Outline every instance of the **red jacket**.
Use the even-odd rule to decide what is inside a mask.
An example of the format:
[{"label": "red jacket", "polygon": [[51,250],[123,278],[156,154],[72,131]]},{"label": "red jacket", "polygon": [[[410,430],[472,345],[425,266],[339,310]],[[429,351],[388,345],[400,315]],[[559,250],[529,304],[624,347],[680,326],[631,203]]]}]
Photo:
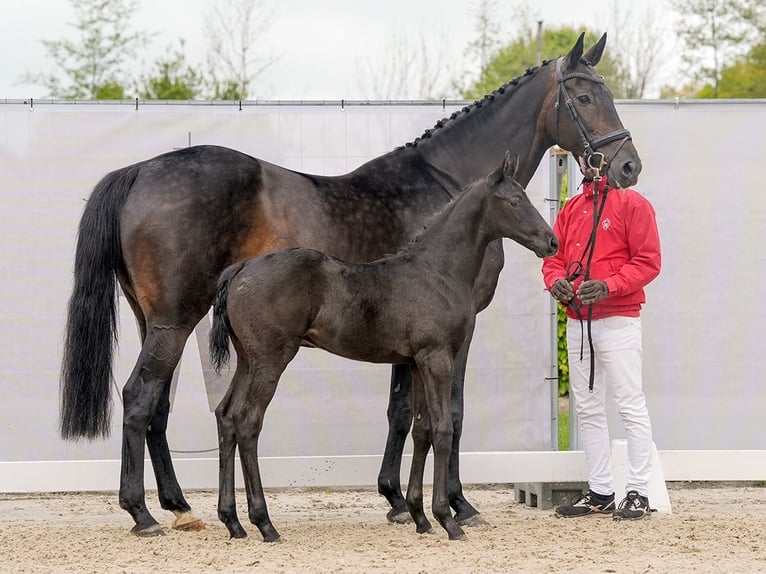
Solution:
[{"label": "red jacket", "polygon": [[[592,318],[596,319],[619,315],[638,317],[645,298],[644,287],[659,275],[661,267],[660,241],[653,207],[645,197],[633,190],[608,189],[604,209],[597,228],[595,249],[590,267],[590,278],[605,281],[609,291],[608,297],[593,304]],[[572,262],[581,261],[584,271],[587,260],[583,253],[593,229],[593,198],[594,182],[583,183],[583,192],[569,199],[558,215],[553,230],[560,242],[557,255],[544,259],[542,269],[545,286],[549,291],[555,280],[567,277],[567,266]],[[577,313],[567,305],[567,316],[578,319]],[[574,283],[575,292],[583,279],[582,275]],[[585,318],[587,307],[580,310]],[[606,182],[604,178],[601,184],[601,190]],[[599,204],[602,196],[599,192]]]}]

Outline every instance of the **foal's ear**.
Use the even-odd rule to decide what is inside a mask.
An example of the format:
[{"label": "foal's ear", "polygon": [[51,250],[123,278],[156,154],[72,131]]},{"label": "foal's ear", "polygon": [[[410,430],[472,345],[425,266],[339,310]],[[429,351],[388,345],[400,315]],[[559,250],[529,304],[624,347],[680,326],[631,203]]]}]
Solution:
[{"label": "foal's ear", "polygon": [[604,33],[598,42],[592,47],[583,55],[583,59],[588,62],[592,66],[596,66],[600,60],[603,54],[606,43],[607,35],[608,34]]},{"label": "foal's ear", "polygon": [[519,164],[519,153],[514,154],[513,160],[510,162],[510,154],[509,150],[506,154],[503,165],[504,169],[504,174],[508,177],[515,179],[516,174],[518,170]]},{"label": "foal's ear", "polygon": [[498,168],[488,175],[487,179],[490,185],[497,185],[503,180],[505,176],[509,174],[510,158],[510,151],[506,151],[502,164]]},{"label": "foal's ear", "polygon": [[583,53],[583,45],[584,37],[585,33],[583,31],[578,38],[575,44],[566,57],[566,69],[572,69],[576,67],[582,57]]}]

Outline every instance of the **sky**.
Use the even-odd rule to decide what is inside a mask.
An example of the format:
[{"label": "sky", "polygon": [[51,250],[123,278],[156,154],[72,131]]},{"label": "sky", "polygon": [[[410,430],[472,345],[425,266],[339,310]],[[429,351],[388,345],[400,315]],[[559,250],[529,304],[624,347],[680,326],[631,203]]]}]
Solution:
[{"label": "sky", "polygon": [[[476,36],[476,0],[279,0],[270,31],[262,43],[274,61],[261,78],[257,99],[306,100],[374,99],[374,75],[391,61],[390,49],[392,38],[415,49],[423,38],[449,52],[445,64],[451,77],[462,77],[476,67],[476,61],[467,58],[467,46]],[[21,83],[20,78],[25,72],[48,73],[55,69],[41,40],[77,39],[72,23],[76,19],[69,0],[4,1],[0,13],[0,99],[42,98],[48,95],[43,86]],[[672,15],[667,0],[494,0],[493,6],[502,37],[510,37],[518,27],[519,14],[526,9],[533,21],[542,20],[544,26],[568,25],[619,34],[612,24],[610,15],[614,10],[644,14],[650,8],[653,23],[667,23]],[[169,47],[176,47],[180,38],[185,40],[187,62],[201,66],[208,50],[203,25],[213,2],[226,0],[140,0],[140,7],[133,18],[133,29],[154,33],[150,44],[133,64],[137,70],[146,71]],[[655,92],[666,80],[661,77],[656,81]],[[603,15],[604,23],[596,22],[594,15]]]}]

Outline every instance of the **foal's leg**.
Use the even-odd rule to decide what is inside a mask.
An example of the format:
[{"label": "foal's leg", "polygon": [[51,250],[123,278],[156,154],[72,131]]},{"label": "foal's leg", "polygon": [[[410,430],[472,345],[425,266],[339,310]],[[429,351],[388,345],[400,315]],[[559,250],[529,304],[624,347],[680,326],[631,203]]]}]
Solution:
[{"label": "foal's leg", "polygon": [[394,364],[392,368],[389,402],[387,412],[389,430],[381,467],[378,477],[378,492],[386,498],[391,506],[387,516],[390,522],[405,523],[411,520],[401,489],[400,478],[402,457],[406,439],[412,424],[412,372],[408,364]]},{"label": "foal's leg", "polygon": [[464,526],[478,526],[486,523],[478,512],[464,497],[460,479],[459,466],[460,441],[462,433],[464,410],[464,384],[468,353],[472,336],[472,330],[468,335],[461,349],[456,357],[452,378],[451,410],[453,429],[452,449],[450,454],[447,486],[450,505],[455,511],[455,521]]},{"label": "foal's leg", "polygon": [[[284,357],[269,357],[255,358],[252,354],[247,358],[250,365],[246,384],[240,385],[232,391],[232,413],[235,423],[235,430],[242,465],[248,503],[248,512],[250,521],[257,526],[265,542],[279,542],[280,536],[270,520],[264,495],[258,460],[258,439],[262,429],[265,412],[275,393],[280,376],[299,349],[299,340],[293,345],[284,345]],[[270,333],[262,332],[261,336],[269,344],[279,348],[276,343],[276,335],[272,337]]]},{"label": "foal's leg", "polygon": [[423,501],[423,483],[426,458],[431,445],[431,429],[430,420],[424,394],[424,390],[422,381],[417,373],[416,369],[413,369],[413,379],[412,390],[413,394],[414,420],[412,431],[413,443],[413,454],[406,499],[406,503],[412,518],[416,524],[417,533],[433,533],[432,527],[424,512]]},{"label": "foal's leg", "polygon": [[215,413],[217,422],[219,445],[219,483],[218,516],[227,528],[231,538],[247,538],[247,533],[242,526],[237,516],[235,490],[235,460],[236,440],[234,422],[231,415],[231,400],[233,388],[243,384],[242,379],[246,377],[247,369],[245,362],[238,360],[235,374],[225,395],[216,409]]},{"label": "foal's leg", "polygon": [[123,427],[122,462],[119,499],[120,506],[131,514],[135,522],[132,532],[142,536],[162,534],[162,530],[146,508],[143,477],[144,471],[144,440],[148,444],[161,496],[161,503],[164,508],[174,511],[178,518],[186,517],[185,524],[194,523],[197,519],[189,516],[190,507],[184,499],[174,473],[165,434],[169,407],[169,387],[173,371],[181,356],[185,342],[192,329],[186,328],[163,329],[149,324],[139,358],[123,390]]},{"label": "foal's leg", "polygon": [[432,512],[452,540],[465,538],[464,532],[453,517],[450,508],[447,490],[448,470],[453,431],[451,412],[451,377],[454,365],[453,357],[446,349],[416,356],[417,367],[422,379],[426,404],[428,408],[431,430],[431,437],[434,453],[434,470]]}]

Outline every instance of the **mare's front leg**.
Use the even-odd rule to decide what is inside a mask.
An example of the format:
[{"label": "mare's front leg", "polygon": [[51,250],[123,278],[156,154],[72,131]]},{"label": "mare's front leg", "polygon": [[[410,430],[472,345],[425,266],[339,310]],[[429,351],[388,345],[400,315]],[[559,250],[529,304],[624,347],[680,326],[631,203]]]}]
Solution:
[{"label": "mare's front leg", "polygon": [[451,412],[451,381],[454,364],[453,356],[446,350],[427,353],[416,357],[418,371],[423,382],[424,394],[430,420],[431,438],[434,454],[434,469],[432,511],[436,518],[449,535],[450,540],[465,539],[465,533],[455,520],[450,509],[447,487],[450,452],[453,442],[453,428]]},{"label": "mare's front leg", "polygon": [[131,514],[135,523],[132,532],[140,536],[152,536],[164,533],[145,505],[144,472],[144,441],[148,445],[158,485],[162,507],[175,512],[178,519],[186,516],[185,524],[193,524],[197,519],[190,515],[190,507],[183,497],[174,473],[165,434],[169,409],[169,387],[173,371],[181,356],[186,339],[191,331],[187,329],[160,329],[149,325],[138,360],[123,390],[123,425],[122,460],[119,499],[120,506]]},{"label": "mare's front leg", "polygon": [[402,457],[406,439],[411,427],[413,418],[412,397],[412,380],[413,376],[410,366],[406,364],[396,364],[392,366],[390,392],[387,414],[388,422],[388,435],[380,471],[378,477],[378,492],[386,498],[391,507],[386,517],[389,521],[399,523],[406,523],[410,521],[411,517],[401,490],[400,478]]},{"label": "mare's front leg", "polygon": [[460,479],[459,468],[460,441],[462,433],[464,410],[464,384],[468,353],[472,336],[472,330],[468,335],[461,349],[456,357],[452,377],[451,413],[453,429],[452,445],[450,454],[447,487],[450,506],[455,510],[455,521],[464,526],[477,526],[486,524],[479,512],[465,499]]}]

